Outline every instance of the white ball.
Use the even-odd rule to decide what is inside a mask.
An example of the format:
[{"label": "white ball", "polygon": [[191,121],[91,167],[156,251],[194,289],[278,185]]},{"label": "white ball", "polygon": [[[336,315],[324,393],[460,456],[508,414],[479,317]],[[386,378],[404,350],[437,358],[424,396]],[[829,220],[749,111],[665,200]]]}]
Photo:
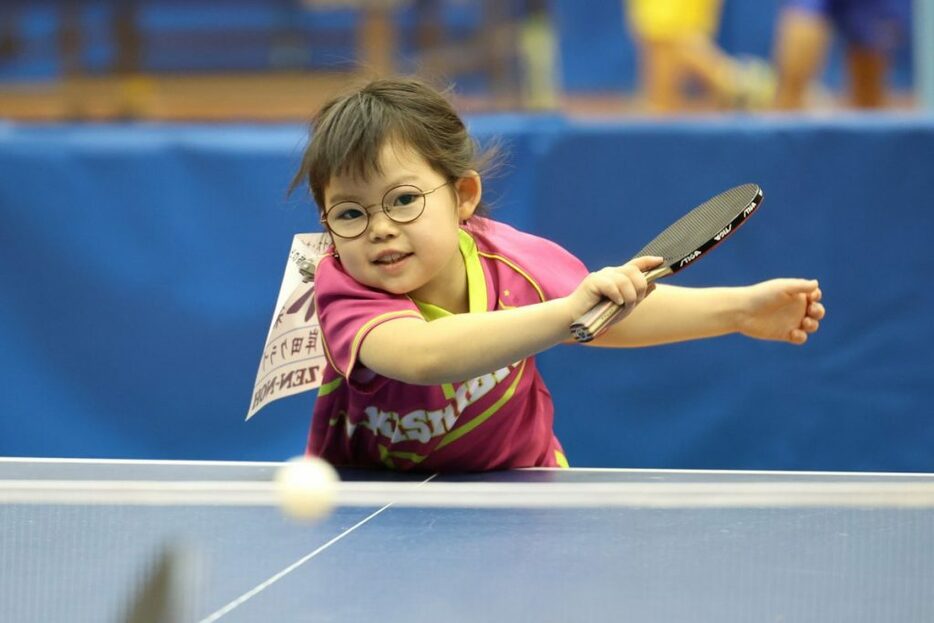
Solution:
[{"label": "white ball", "polygon": [[313,457],[298,457],[287,462],[276,472],[275,479],[281,509],[287,515],[295,519],[307,521],[319,519],[325,516],[332,510],[338,489],[339,476],[332,466],[322,459]]}]

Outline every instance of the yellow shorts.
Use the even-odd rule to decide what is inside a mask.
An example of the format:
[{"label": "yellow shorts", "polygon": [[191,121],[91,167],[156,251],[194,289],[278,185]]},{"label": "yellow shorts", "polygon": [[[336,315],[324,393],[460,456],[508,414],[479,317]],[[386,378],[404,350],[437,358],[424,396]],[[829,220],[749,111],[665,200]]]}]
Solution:
[{"label": "yellow shorts", "polygon": [[630,27],[635,35],[641,38],[663,40],[679,38],[688,35],[714,35],[719,25],[722,4],[722,0],[625,0]]}]

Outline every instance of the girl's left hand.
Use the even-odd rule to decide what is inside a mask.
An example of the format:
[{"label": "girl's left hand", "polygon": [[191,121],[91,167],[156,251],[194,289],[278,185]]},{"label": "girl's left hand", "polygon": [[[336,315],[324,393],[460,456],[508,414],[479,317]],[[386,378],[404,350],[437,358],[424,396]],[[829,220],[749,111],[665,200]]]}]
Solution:
[{"label": "girl's left hand", "polygon": [[807,341],[808,335],[817,331],[821,320],[825,315],[825,308],[820,302],[822,294],[816,280],[790,279],[775,279],[748,286],[744,308],[739,320],[739,331],[744,335],[759,339],[783,341],[800,345]]}]

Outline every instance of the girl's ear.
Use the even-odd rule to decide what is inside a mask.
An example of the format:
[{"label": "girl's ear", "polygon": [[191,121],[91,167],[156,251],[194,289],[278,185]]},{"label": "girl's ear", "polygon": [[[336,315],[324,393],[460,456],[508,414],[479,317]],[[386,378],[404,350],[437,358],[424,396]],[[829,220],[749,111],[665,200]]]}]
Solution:
[{"label": "girl's ear", "polygon": [[471,170],[466,173],[454,183],[457,200],[457,209],[458,219],[462,222],[466,221],[473,216],[474,212],[479,204],[482,196],[482,184],[480,176],[477,172]]}]

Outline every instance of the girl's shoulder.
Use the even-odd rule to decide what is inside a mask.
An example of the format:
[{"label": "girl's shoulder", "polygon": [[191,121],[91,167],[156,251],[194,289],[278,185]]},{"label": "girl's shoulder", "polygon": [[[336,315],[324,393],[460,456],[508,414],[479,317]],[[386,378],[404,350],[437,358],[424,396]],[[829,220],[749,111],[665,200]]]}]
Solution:
[{"label": "girl's shoulder", "polygon": [[574,255],[553,241],[517,229],[507,224],[489,219],[478,219],[474,218],[465,229],[475,241],[479,255],[507,273],[521,275],[523,279],[530,280],[546,299],[567,296],[588,273],[586,266]]},{"label": "girl's shoulder", "polygon": [[529,259],[538,261],[544,258],[556,258],[572,256],[568,251],[558,244],[550,240],[518,229],[506,223],[483,217],[475,217],[466,223],[464,228],[476,241],[479,251],[501,255],[517,260]]}]

